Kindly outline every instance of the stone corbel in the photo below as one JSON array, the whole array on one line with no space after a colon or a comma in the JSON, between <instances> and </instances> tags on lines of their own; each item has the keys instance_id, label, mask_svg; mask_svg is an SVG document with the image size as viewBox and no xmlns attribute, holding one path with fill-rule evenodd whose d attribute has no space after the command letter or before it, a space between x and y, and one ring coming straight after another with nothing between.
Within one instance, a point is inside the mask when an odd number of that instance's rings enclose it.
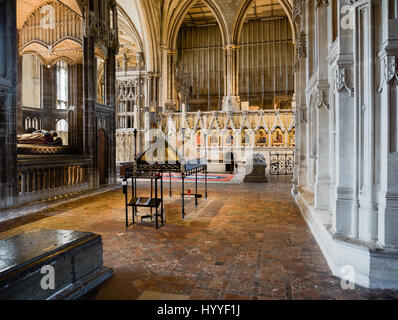
<instances>
[{"instance_id":1,"label":"stone corbel","mask_svg":"<svg viewBox=\"0 0 398 320\"><path fill-rule=\"evenodd\" d=\"M307 108L305 107L301 107L300 106L299 111L297 114L298 119L299 117L299 122L305 124L307 124Z\"/></svg>"},{"instance_id":2,"label":"stone corbel","mask_svg":"<svg viewBox=\"0 0 398 320\"><path fill-rule=\"evenodd\" d=\"M324 5L326 8L329 4L329 0L315 0L314 4L315 4L316 7L321 7L319 6Z\"/></svg>"},{"instance_id":3,"label":"stone corbel","mask_svg":"<svg viewBox=\"0 0 398 320\"><path fill-rule=\"evenodd\" d=\"M352 98L354 95L354 89L350 87L349 87L347 79L347 68L345 67L338 67L336 70L335 86L337 92L342 92L340 91L346 90L350 95Z\"/></svg>"},{"instance_id":4,"label":"stone corbel","mask_svg":"<svg viewBox=\"0 0 398 320\"><path fill-rule=\"evenodd\" d=\"M85 13L84 20L84 24L83 28L84 34L85 37L94 36L96 35L97 28L96 27L96 16L94 12L90 10L89 10L88 6L86 6L84 11Z\"/></svg>"},{"instance_id":5,"label":"stone corbel","mask_svg":"<svg viewBox=\"0 0 398 320\"><path fill-rule=\"evenodd\" d=\"M383 90L383 88L386 83L389 84L393 81L398 81L398 67L397 56L386 56L381 60L383 71L383 76L382 81L379 88L378 89L378 93L381 93Z\"/></svg>"},{"instance_id":6,"label":"stone corbel","mask_svg":"<svg viewBox=\"0 0 398 320\"><path fill-rule=\"evenodd\" d=\"M110 30L109 39L109 46L111 49L118 50L119 46L118 31L116 30Z\"/></svg>"},{"instance_id":7,"label":"stone corbel","mask_svg":"<svg viewBox=\"0 0 398 320\"><path fill-rule=\"evenodd\" d=\"M325 108L329 110L328 95L327 90L325 89L318 89L318 90L315 97L316 97L316 104L318 108L324 107Z\"/></svg>"},{"instance_id":8,"label":"stone corbel","mask_svg":"<svg viewBox=\"0 0 398 320\"><path fill-rule=\"evenodd\" d=\"M299 36L298 38L298 42L296 46L296 50L297 58L301 59L302 58L306 58L307 56L306 37L306 35L304 31L301 31Z\"/></svg>"},{"instance_id":9,"label":"stone corbel","mask_svg":"<svg viewBox=\"0 0 398 320\"><path fill-rule=\"evenodd\" d=\"M156 72L153 72L151 71L146 73L146 78L149 79L156 79L160 77L160 73Z\"/></svg>"},{"instance_id":10,"label":"stone corbel","mask_svg":"<svg viewBox=\"0 0 398 320\"><path fill-rule=\"evenodd\" d=\"M142 70L143 69L145 64L144 63L144 57L142 52L137 52L136 55L137 65L139 70Z\"/></svg>"}]
</instances>

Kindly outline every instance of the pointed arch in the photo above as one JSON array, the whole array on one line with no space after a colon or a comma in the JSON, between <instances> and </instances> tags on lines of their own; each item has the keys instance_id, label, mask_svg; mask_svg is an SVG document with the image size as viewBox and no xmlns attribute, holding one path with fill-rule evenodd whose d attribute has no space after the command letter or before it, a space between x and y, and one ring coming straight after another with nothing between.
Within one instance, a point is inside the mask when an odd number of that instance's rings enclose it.
<instances>
[{"instance_id":1,"label":"pointed arch","mask_svg":"<svg viewBox=\"0 0 398 320\"><path fill-rule=\"evenodd\" d=\"M254 0L245 0L242 5L238 12L233 29L233 33L232 37L233 43L238 44L240 41L241 31L246 18L247 13L250 6ZM293 41L295 44L296 40L296 27L293 21L292 16L292 12L293 8L289 0L279 0L279 2L285 12L287 16L292 29Z\"/></svg>"},{"instance_id":2,"label":"pointed arch","mask_svg":"<svg viewBox=\"0 0 398 320\"><path fill-rule=\"evenodd\" d=\"M165 34L164 42L165 46L171 50L176 50L177 46L177 39L179 31L185 17L189 11L195 4L199 0L190 0L185 2L182 6L170 20L172 21L169 29ZM229 39L227 29L227 25L224 17L222 14L220 9L216 3L212 0L202 0L202 2L208 6L217 21L222 36L223 46L229 43Z\"/></svg>"},{"instance_id":3,"label":"pointed arch","mask_svg":"<svg viewBox=\"0 0 398 320\"><path fill-rule=\"evenodd\" d=\"M135 25L125 10L118 4L117 5L117 9L123 18L126 20L135 41L138 46L139 50L142 52L144 52L143 43L142 39Z\"/></svg>"}]
</instances>

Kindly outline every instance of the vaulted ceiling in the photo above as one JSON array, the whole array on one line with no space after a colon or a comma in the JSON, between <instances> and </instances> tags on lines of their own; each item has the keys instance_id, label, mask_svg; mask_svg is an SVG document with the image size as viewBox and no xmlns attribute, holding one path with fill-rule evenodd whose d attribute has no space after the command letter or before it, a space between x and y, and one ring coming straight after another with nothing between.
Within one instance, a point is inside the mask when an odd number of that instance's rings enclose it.
<instances>
[{"instance_id":1,"label":"vaulted ceiling","mask_svg":"<svg viewBox=\"0 0 398 320\"><path fill-rule=\"evenodd\" d=\"M249 20L258 19L262 19L273 16L278 15L285 15L284 11L278 0L253 0L247 12L246 19ZM195 3L186 16L183 23L184 25L193 26L199 26L203 25L214 24L217 22L211 9L201 0Z\"/></svg>"},{"instance_id":2,"label":"vaulted ceiling","mask_svg":"<svg viewBox=\"0 0 398 320\"><path fill-rule=\"evenodd\" d=\"M27 19L33 12L37 8L46 3L52 2L56 2L61 3L68 7L76 13L82 17L82 13L78 4L75 0L56 0L52 1L46 0L17 0L17 28L20 30Z\"/></svg>"}]
</instances>

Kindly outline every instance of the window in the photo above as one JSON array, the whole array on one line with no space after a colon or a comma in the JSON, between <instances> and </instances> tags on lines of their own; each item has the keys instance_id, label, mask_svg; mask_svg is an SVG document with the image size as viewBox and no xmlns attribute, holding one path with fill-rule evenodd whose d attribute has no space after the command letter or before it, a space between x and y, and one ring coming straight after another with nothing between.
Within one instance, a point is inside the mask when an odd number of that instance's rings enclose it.
<instances>
[{"instance_id":1,"label":"window","mask_svg":"<svg viewBox=\"0 0 398 320\"><path fill-rule=\"evenodd\" d=\"M101 104L105 104L105 61L101 58L97 58L97 102Z\"/></svg>"},{"instance_id":2,"label":"window","mask_svg":"<svg viewBox=\"0 0 398 320\"><path fill-rule=\"evenodd\" d=\"M67 109L68 105L68 64L63 61L59 61L56 66L57 68L57 109Z\"/></svg>"},{"instance_id":3,"label":"window","mask_svg":"<svg viewBox=\"0 0 398 320\"><path fill-rule=\"evenodd\" d=\"M41 108L41 86L42 80L41 67L41 63L39 59L33 55L22 55L22 93L21 100L23 107Z\"/></svg>"}]
</instances>

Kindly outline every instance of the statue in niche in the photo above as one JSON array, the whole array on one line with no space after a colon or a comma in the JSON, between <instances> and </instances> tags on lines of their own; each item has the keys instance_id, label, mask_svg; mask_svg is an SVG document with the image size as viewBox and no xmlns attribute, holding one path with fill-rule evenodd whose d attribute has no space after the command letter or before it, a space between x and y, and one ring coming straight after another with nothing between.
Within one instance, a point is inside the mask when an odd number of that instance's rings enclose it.
<instances>
[{"instance_id":1,"label":"statue in niche","mask_svg":"<svg viewBox=\"0 0 398 320\"><path fill-rule=\"evenodd\" d=\"M198 130L196 136L196 142L197 146L203 146L204 142L203 136L201 130Z\"/></svg>"},{"instance_id":2,"label":"statue in niche","mask_svg":"<svg viewBox=\"0 0 398 320\"><path fill-rule=\"evenodd\" d=\"M294 129L290 132L289 137L289 146L294 147L295 145L295 129Z\"/></svg>"},{"instance_id":3,"label":"statue in niche","mask_svg":"<svg viewBox=\"0 0 398 320\"><path fill-rule=\"evenodd\" d=\"M52 131L29 129L22 134L17 136L17 143L19 144L40 145L57 146L61 146L63 145L62 140L61 138L57 137L57 132L53 130L54 131Z\"/></svg>"},{"instance_id":4,"label":"statue in niche","mask_svg":"<svg viewBox=\"0 0 398 320\"><path fill-rule=\"evenodd\" d=\"M230 128L227 133L226 142L227 145L229 146L233 146L234 144L234 135L232 130Z\"/></svg>"},{"instance_id":5,"label":"statue in niche","mask_svg":"<svg viewBox=\"0 0 398 320\"><path fill-rule=\"evenodd\" d=\"M278 146L282 146L283 142L283 135L281 129L278 128L274 131L273 136L273 141L272 139L273 145Z\"/></svg>"},{"instance_id":6,"label":"statue in niche","mask_svg":"<svg viewBox=\"0 0 398 320\"><path fill-rule=\"evenodd\" d=\"M213 131L210 136L209 138L210 146L219 146L219 139L216 131Z\"/></svg>"},{"instance_id":7,"label":"statue in niche","mask_svg":"<svg viewBox=\"0 0 398 320\"><path fill-rule=\"evenodd\" d=\"M241 144L244 146L248 146L246 145L250 144L250 137L248 133L248 130L246 129L244 129L241 134Z\"/></svg>"},{"instance_id":8,"label":"statue in niche","mask_svg":"<svg viewBox=\"0 0 398 320\"><path fill-rule=\"evenodd\" d=\"M256 144L259 146L266 146L267 144L267 135L265 130L263 129L261 129L258 131Z\"/></svg>"}]
</instances>

